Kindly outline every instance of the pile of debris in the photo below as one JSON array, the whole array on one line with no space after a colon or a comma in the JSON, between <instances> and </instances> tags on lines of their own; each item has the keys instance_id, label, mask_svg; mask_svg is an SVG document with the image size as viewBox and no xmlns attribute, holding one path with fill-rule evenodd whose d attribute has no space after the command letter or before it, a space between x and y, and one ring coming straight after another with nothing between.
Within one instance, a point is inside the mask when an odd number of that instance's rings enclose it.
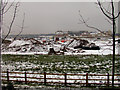
<instances>
[{"instance_id":1,"label":"pile of debris","mask_svg":"<svg viewBox=\"0 0 120 90\"><path fill-rule=\"evenodd\" d=\"M51 41L43 42L42 40L38 40L33 38L29 39L22 39L11 41L6 41L10 43L3 43L2 46L2 52L48 52L49 55L56 54L64 54L65 52L78 53L83 53L85 49L86 50L100 50L100 47L95 45L95 43L91 43L87 40L81 39L75 39L75 38L71 40L70 40L66 43L67 42Z\"/></svg>"}]
</instances>

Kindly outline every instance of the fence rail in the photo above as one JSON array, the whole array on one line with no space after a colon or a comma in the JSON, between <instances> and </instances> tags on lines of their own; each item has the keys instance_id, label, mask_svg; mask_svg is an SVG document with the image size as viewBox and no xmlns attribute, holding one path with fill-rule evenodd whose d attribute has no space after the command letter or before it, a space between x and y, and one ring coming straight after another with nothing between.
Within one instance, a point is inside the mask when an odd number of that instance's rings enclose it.
<instances>
[{"instance_id":1,"label":"fence rail","mask_svg":"<svg viewBox=\"0 0 120 90\"><path fill-rule=\"evenodd\" d=\"M95 85L99 85L110 86L112 85L111 81L112 83L112 75L108 74L110 73L104 74L88 74L90 73L82 74L69 74L65 73L63 74L47 73L46 72L42 73L38 73L24 72L15 72L3 71L2 74L2 80L4 81L11 82L9 81L18 82L23 82L27 84L28 83L43 83L44 85L53 83L54 84L64 84L65 86L73 84L88 86ZM115 85L120 87L120 74L115 74L115 80L114 78L115 84Z\"/></svg>"}]
</instances>

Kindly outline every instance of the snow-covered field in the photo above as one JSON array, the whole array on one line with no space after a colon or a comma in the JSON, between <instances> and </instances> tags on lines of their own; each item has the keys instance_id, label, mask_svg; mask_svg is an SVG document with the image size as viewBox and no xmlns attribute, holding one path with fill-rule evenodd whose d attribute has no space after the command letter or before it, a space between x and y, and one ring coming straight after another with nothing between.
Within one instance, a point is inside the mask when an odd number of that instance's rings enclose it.
<instances>
[{"instance_id":1,"label":"snow-covered field","mask_svg":"<svg viewBox=\"0 0 120 90\"><path fill-rule=\"evenodd\" d=\"M112 40L106 40L90 39L86 39L90 42L88 43L96 43L94 44L100 47L100 50L85 50L78 48L79 49L74 49L75 46L79 45L79 41L75 40L71 43L70 44L70 40L66 42L54 42L52 41L43 43L41 40L29 39L31 40L17 40L13 41L9 44L4 44L2 45L2 49L3 59L1 63L2 63L2 70L5 71L8 69L10 70L8 71L18 71L23 72L21 71L33 72L37 72L42 73L40 72L55 73L83 73L89 73L102 74L111 73L112 71L112 58L110 54L112 54L113 53ZM57 52L62 52L62 50L65 45L67 48L63 55L55 55L49 56L48 53L51 47ZM117 57L116 64L116 73L120 72L119 71L118 69L119 67L119 57ZM72 78L79 79L86 78L83 76L69 76L66 78ZM88 78L95 79L106 79L106 77L94 76L95 77L90 77ZM55 77L59 78L63 78L64 76L47 75L47 78ZM116 41L116 56L118 53L118 49L120 46ZM104 83L106 82L104 81L89 81L89 83L99 82ZM76 82L75 80L68 80L67 82L71 83ZM44 76L36 75L36 77L42 77ZM21 76L23 76L23 74L18 74ZM117 79L120 77L114 77ZM52 80L55 81L60 82L57 80ZM64 80L59 81L62 82L64 82ZM78 80L77 82L83 82ZM35 75L31 75L29 76L33 76ZM33 79L36 80L38 79ZM50 82L52 81L51 79ZM83 83L85 82L84 80Z\"/></svg>"},{"instance_id":2,"label":"snow-covered field","mask_svg":"<svg viewBox=\"0 0 120 90\"><path fill-rule=\"evenodd\" d=\"M7 69L12 72L25 72L25 71L29 73L45 73L43 72L50 73L62 73L73 74L87 74L85 73L92 74L107 74L107 73L111 74L112 70L112 63L111 56L100 56L94 55L90 56L62 56L62 55L58 57L58 56L37 55L3 55L2 68L3 71L7 71ZM120 66L119 62L119 58L118 56L115 63L116 65L116 71L115 69L116 74L119 74L119 66ZM105 79L108 77L106 76L89 76L89 79ZM35 74L27 74L28 77L32 77L43 78L44 76L45 75ZM81 79L86 78L86 76L76 76L78 75L70 76L70 75L66 77L68 78ZM59 75L47 75L47 78L64 78L64 74L63 76ZM71 83L77 82L81 83L85 83L87 81L83 80L84 81L78 80L69 80L66 82ZM104 83L107 81L98 80L100 81L92 80L94 81L89 81L89 83ZM48 80L46 81L55 82L64 82L64 80ZM26 76L23 74L13 74L13 73L9 76ZM24 80L24 78L20 79L16 78L12 78L9 80ZM34 81L45 81L42 79L33 79ZM118 79L120 77L115 77L115 79ZM10 57L9 59L6 57ZM28 79L28 80L32 80L32 79ZM119 81L115 82L118 83L118 82ZM111 79L111 76L110 77Z\"/></svg>"}]
</instances>

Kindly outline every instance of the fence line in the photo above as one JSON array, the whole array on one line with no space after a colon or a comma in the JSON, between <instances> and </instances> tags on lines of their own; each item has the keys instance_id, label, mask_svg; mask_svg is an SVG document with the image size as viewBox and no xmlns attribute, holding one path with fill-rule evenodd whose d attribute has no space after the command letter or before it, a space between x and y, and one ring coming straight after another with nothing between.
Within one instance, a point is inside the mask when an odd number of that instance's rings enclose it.
<instances>
[{"instance_id":1,"label":"fence line","mask_svg":"<svg viewBox=\"0 0 120 90\"><path fill-rule=\"evenodd\" d=\"M113 76L108 73L106 75L100 74L88 74L90 73L82 74L69 74L65 73L63 74L47 73L46 72L42 73L38 73L22 72L15 72L3 71L2 74L2 78L3 82L4 80L8 82L12 81L17 82L25 82L25 84L30 83L43 83L44 85L53 83L54 84L64 84L65 86L73 84L83 85L87 86L94 85L100 85L109 86L107 87L111 86L111 83L112 79L109 77ZM115 85L116 85L120 86L120 78L117 77L120 77L120 74L116 74L114 75L118 78L113 80L115 80ZM102 78L96 78L96 76L101 77L101 76L105 78L100 79ZM79 77L79 78L69 78L71 77ZM51 75L52 76L54 76L54 77L47 77ZM90 78L90 77L94 77L95 78ZM33 76L38 75L35 77ZM57 74L57 77L55 77L56 76ZM81 79L80 76L82 77ZM75 82L70 82L73 81ZM93 82L94 81L96 82Z\"/></svg>"}]
</instances>

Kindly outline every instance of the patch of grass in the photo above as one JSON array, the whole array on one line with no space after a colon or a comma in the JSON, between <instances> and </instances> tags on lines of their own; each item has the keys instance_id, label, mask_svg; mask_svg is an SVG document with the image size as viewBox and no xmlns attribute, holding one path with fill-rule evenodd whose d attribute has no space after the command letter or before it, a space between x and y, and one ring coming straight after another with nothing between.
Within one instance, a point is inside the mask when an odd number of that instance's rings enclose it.
<instances>
[{"instance_id":1,"label":"patch of grass","mask_svg":"<svg viewBox=\"0 0 120 90\"><path fill-rule=\"evenodd\" d=\"M3 66L5 65L14 66L14 67L13 71L17 70L24 71L22 70L29 71L34 71L45 72L43 71L50 72L54 72L52 73L56 72L60 73L69 72L69 73L74 72L80 73L81 72L85 72L102 73L107 73L111 71L112 65L112 55L75 55L77 56L71 55L66 56L62 55L2 55ZM116 69L116 73L118 72L120 64L118 63L119 57L120 56L116 55L116 60L115 64ZM97 65L98 64L100 65ZM87 66L89 67L86 67Z\"/></svg>"}]
</instances>

